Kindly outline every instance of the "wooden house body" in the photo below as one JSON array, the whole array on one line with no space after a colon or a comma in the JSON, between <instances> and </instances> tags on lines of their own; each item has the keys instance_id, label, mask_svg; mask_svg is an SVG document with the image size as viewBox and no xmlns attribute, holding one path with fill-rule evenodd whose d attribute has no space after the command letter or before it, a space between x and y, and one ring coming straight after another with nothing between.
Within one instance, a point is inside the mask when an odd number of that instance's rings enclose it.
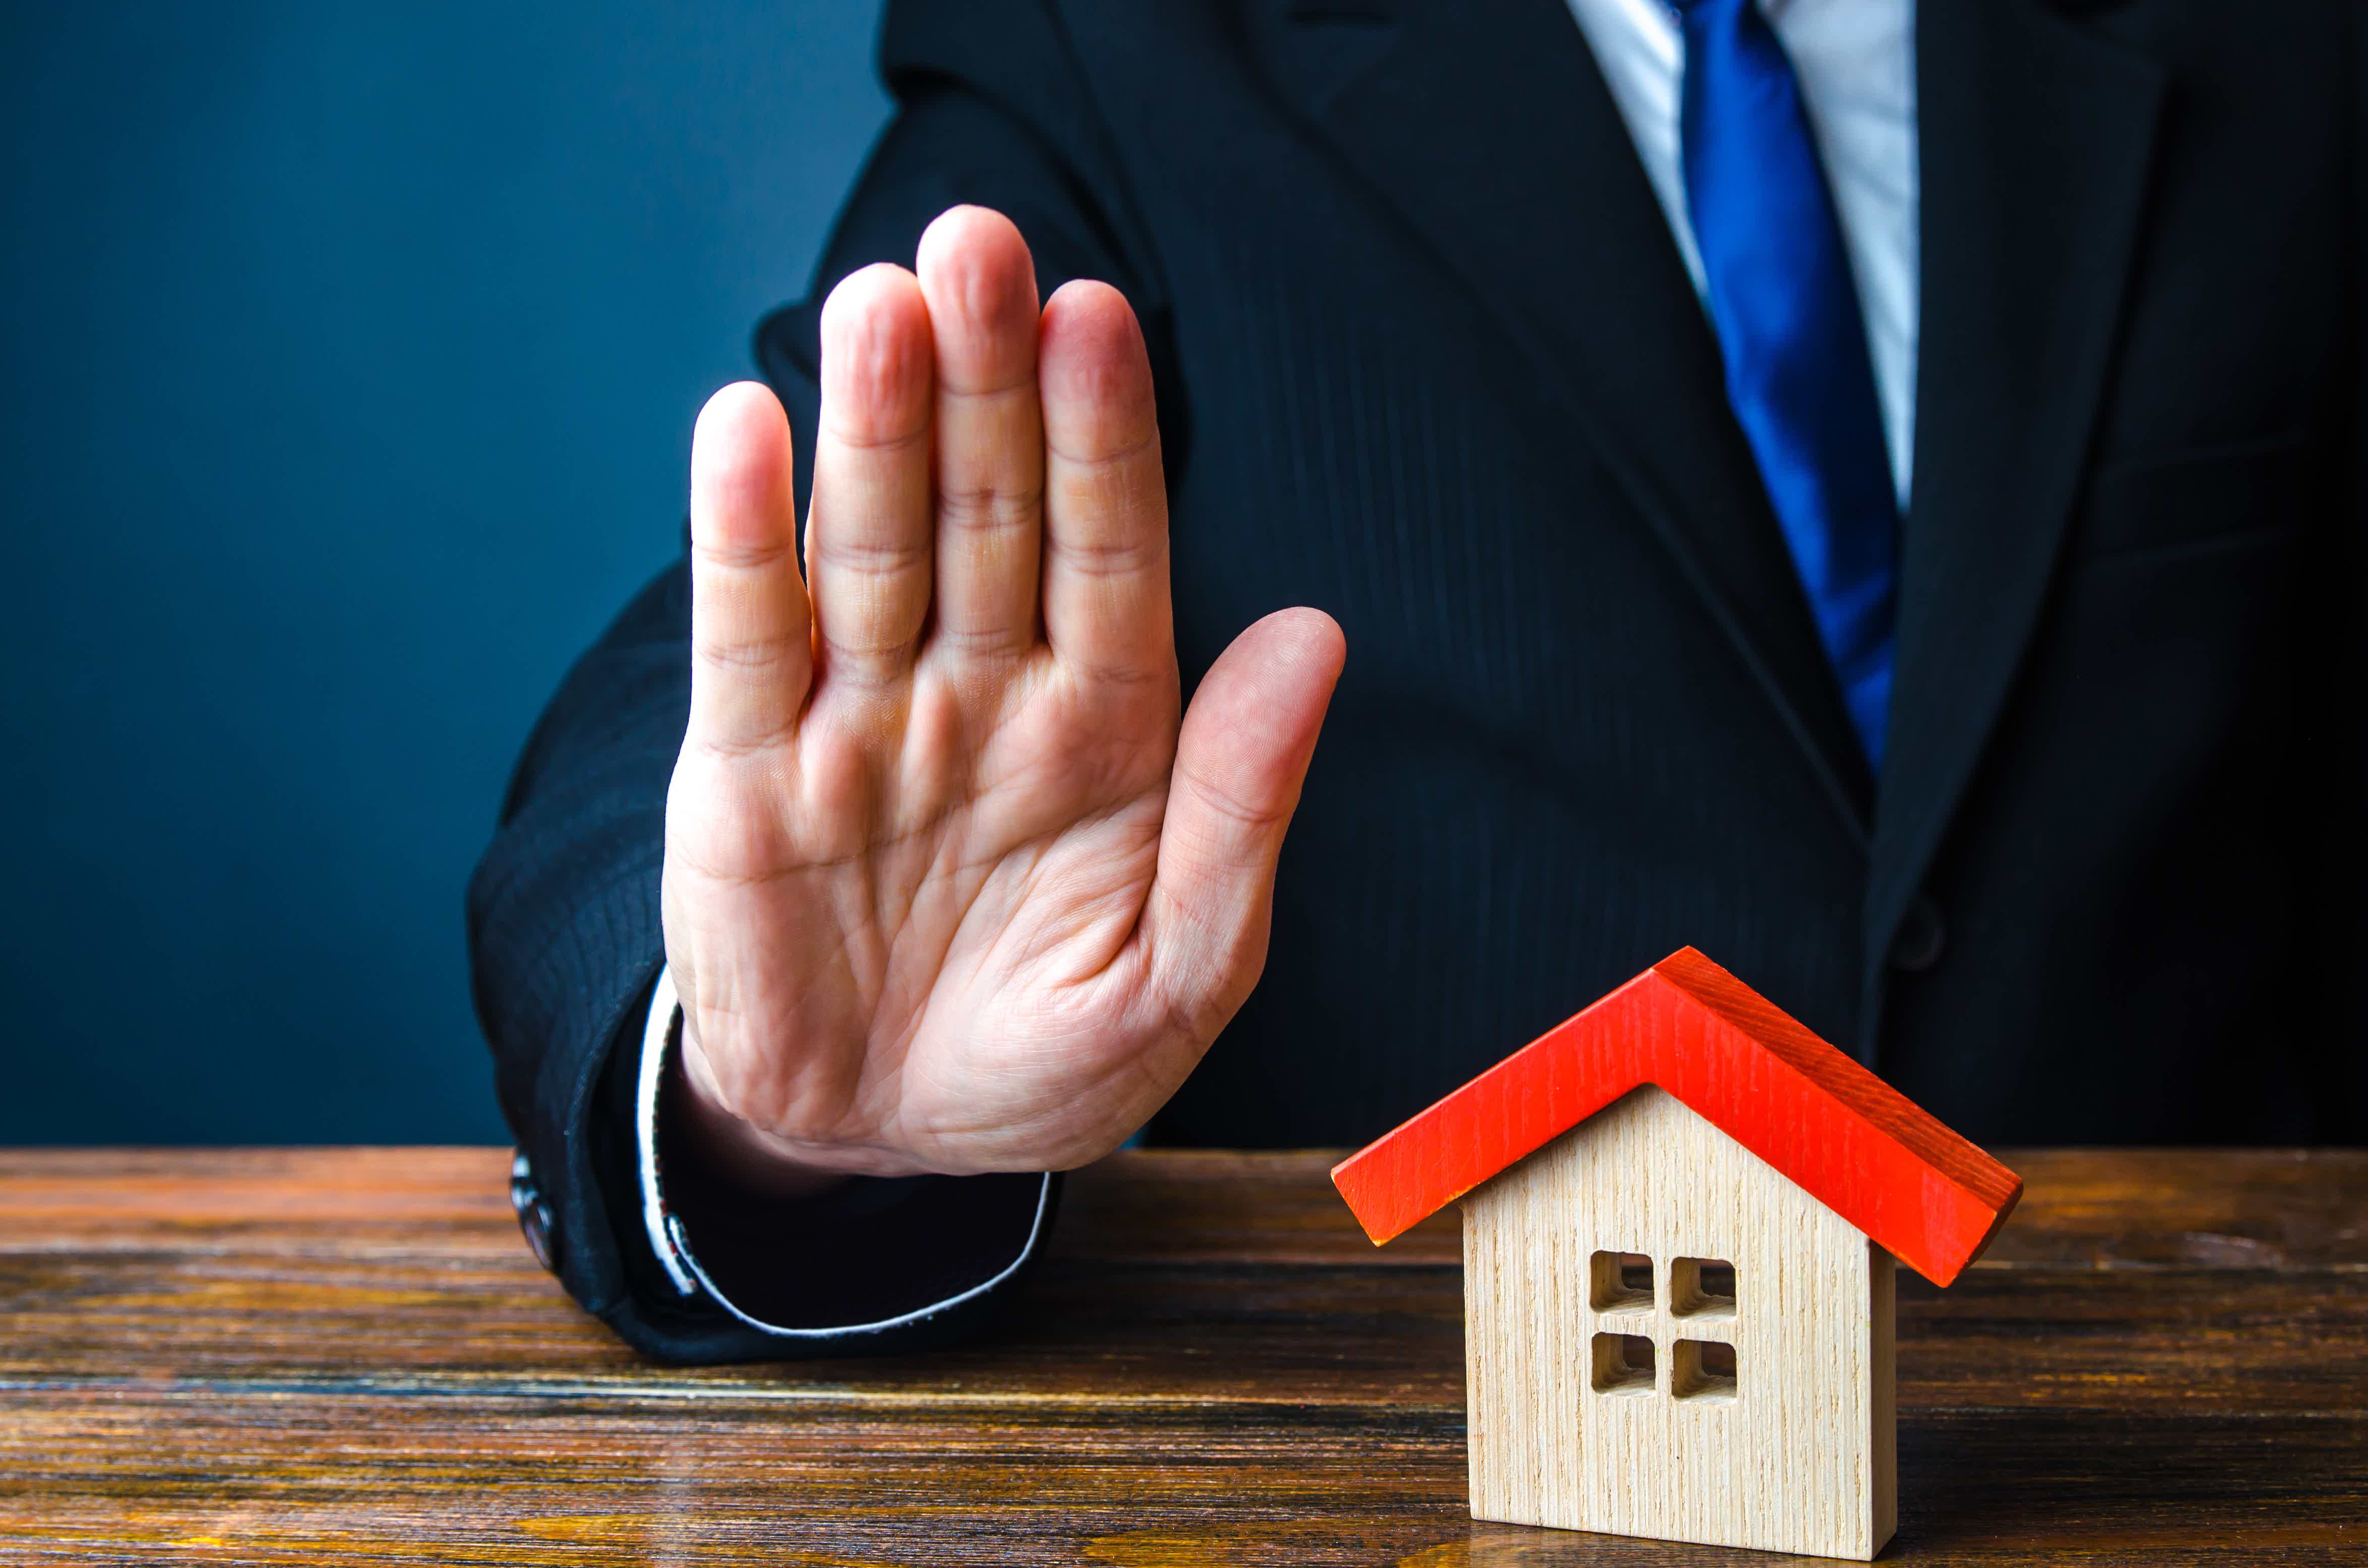
<instances>
[{"instance_id":1,"label":"wooden house body","mask_svg":"<svg viewBox=\"0 0 2368 1568\"><path fill-rule=\"evenodd\" d=\"M1893 1350L1895 1256L1944 1285L1985 1246L2021 1191L2013 1175L1691 949L1667 960L1338 1166L1334 1178L1377 1244L1457 1199L1463 1203L1470 1499L1475 1518L1866 1560L1891 1537L1896 1511Z\"/></svg>"}]
</instances>

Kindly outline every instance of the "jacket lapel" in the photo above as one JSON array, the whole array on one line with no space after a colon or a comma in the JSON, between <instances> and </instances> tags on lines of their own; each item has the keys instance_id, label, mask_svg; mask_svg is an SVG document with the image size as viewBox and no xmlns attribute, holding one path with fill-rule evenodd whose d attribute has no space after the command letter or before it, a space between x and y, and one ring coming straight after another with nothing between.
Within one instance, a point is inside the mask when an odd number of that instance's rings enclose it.
<instances>
[{"instance_id":1,"label":"jacket lapel","mask_svg":"<svg viewBox=\"0 0 2368 1568\"><path fill-rule=\"evenodd\" d=\"M1864 837L1872 786L1756 468L1726 403L1716 345L1613 103L1563 0L1254 0L1250 11L1279 86L1508 330L1665 545L1785 722L1850 829ZM1884 955L1955 810L2035 626L2089 443L2141 214L2164 86L2158 71L2029 0L1920 0L1918 47L1922 272L1915 490L1905 531L1896 707L1873 839L1867 912L1868 1042L1879 1016Z\"/></svg>"},{"instance_id":2,"label":"jacket lapel","mask_svg":"<svg viewBox=\"0 0 2368 1568\"><path fill-rule=\"evenodd\" d=\"M2153 64L2101 43L2032 0L1921 0L1918 39L1921 201L1921 316L1914 488L1904 541L1895 708L1878 809L1867 913L1867 1043L1877 1027L1885 953L1955 811L2037 621L2089 449L2142 210L2164 85Z\"/></svg>"},{"instance_id":3,"label":"jacket lapel","mask_svg":"<svg viewBox=\"0 0 2368 1568\"><path fill-rule=\"evenodd\" d=\"M1562 401L1575 432L1588 442L1665 544L1789 729L1850 833L1863 844L1873 785L1749 450L1730 412L1717 346L1615 105L1563 0L1369 0L1361 6L1266 0L1252 11L1280 86L1508 329Z\"/></svg>"}]
</instances>

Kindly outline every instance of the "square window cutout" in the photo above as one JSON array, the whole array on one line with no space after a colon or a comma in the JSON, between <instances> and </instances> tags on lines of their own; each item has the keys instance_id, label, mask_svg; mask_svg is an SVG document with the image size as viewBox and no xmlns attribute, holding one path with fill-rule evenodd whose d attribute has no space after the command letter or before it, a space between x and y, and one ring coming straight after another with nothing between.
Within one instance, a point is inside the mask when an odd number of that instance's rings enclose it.
<instances>
[{"instance_id":1,"label":"square window cutout","mask_svg":"<svg viewBox=\"0 0 2368 1568\"><path fill-rule=\"evenodd\" d=\"M1601 1251L1593 1253L1590 1267L1590 1305L1599 1312L1649 1312L1654 1306L1652 1258L1641 1254Z\"/></svg>"},{"instance_id":2,"label":"square window cutout","mask_svg":"<svg viewBox=\"0 0 2368 1568\"><path fill-rule=\"evenodd\" d=\"M1677 1398L1688 1400L1733 1401L1737 1397L1737 1360L1735 1346L1725 1343L1680 1339L1674 1347L1672 1357L1672 1392Z\"/></svg>"},{"instance_id":3,"label":"square window cutout","mask_svg":"<svg viewBox=\"0 0 2368 1568\"><path fill-rule=\"evenodd\" d=\"M1681 1317L1735 1318L1737 1303L1736 1269L1732 1264L1722 1260L1679 1258L1673 1261L1671 1271L1671 1304L1673 1314Z\"/></svg>"},{"instance_id":4,"label":"square window cutout","mask_svg":"<svg viewBox=\"0 0 2368 1568\"><path fill-rule=\"evenodd\" d=\"M1599 1392L1651 1395L1656 1387L1654 1342L1641 1335L1596 1333L1592 1342L1593 1386Z\"/></svg>"}]
</instances>

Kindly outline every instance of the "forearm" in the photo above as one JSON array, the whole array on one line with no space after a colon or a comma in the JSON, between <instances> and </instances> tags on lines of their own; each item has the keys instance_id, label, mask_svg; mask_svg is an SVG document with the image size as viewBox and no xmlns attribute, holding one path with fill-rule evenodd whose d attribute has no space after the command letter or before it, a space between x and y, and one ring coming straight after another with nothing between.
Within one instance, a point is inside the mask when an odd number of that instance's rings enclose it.
<instances>
[{"instance_id":1,"label":"forearm","mask_svg":"<svg viewBox=\"0 0 2368 1568\"><path fill-rule=\"evenodd\" d=\"M530 738L505 800L500 824L468 889L469 937L476 1013L494 1054L499 1103L552 1216L557 1271L572 1293L595 1312L612 1307L630 1289L613 1246L603 1242L615 1225L596 1175L594 1141L586 1135L610 1043L634 1028L664 953L658 904L666 784L680 739L687 698L685 583L677 568L649 584L571 672Z\"/></svg>"}]
</instances>

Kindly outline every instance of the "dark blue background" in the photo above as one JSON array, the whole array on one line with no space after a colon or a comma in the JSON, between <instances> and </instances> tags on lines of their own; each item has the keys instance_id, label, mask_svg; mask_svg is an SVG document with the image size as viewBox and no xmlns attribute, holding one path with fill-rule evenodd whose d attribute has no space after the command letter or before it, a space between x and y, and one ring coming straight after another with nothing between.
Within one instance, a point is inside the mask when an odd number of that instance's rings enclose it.
<instances>
[{"instance_id":1,"label":"dark blue background","mask_svg":"<svg viewBox=\"0 0 2368 1568\"><path fill-rule=\"evenodd\" d=\"M280 6L249 3L0 7L0 1141L478 1141L503 1136L466 992L461 892L526 729L572 656L676 547L690 423L706 392L747 370L746 332L761 311L803 290L824 226L886 110L869 68L874 3Z\"/></svg>"}]
</instances>

